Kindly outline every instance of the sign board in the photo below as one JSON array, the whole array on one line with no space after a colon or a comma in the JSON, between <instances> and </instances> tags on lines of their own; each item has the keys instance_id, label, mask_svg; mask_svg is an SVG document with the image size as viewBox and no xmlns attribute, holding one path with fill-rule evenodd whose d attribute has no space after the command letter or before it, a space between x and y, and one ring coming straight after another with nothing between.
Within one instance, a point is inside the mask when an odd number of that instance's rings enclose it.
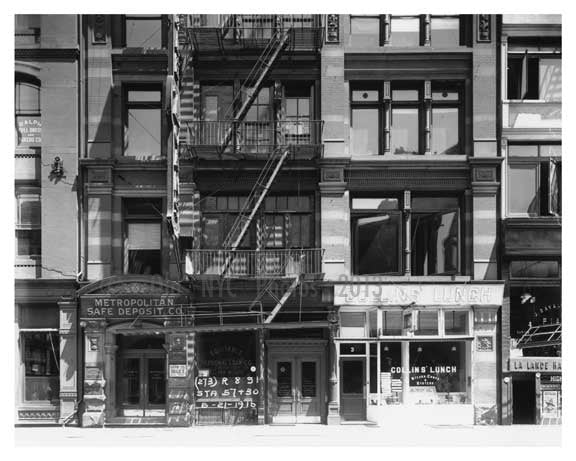
<instances>
[{"instance_id":1,"label":"sign board","mask_svg":"<svg viewBox=\"0 0 576 461\"><path fill-rule=\"evenodd\" d=\"M334 305L389 306L401 306L405 305L424 306L432 305L451 306L471 305L498 306L502 304L504 285L488 284L407 284L403 285L373 284L350 284L334 285Z\"/></svg>"},{"instance_id":2,"label":"sign board","mask_svg":"<svg viewBox=\"0 0 576 461\"><path fill-rule=\"evenodd\" d=\"M230 408L243 409L256 408L260 393L259 376L232 376L230 377L196 377L194 383L196 408Z\"/></svg>"},{"instance_id":3,"label":"sign board","mask_svg":"<svg viewBox=\"0 0 576 461\"><path fill-rule=\"evenodd\" d=\"M41 147L42 143L42 124L40 116L17 116L17 122L16 145L18 147Z\"/></svg>"},{"instance_id":4,"label":"sign board","mask_svg":"<svg viewBox=\"0 0 576 461\"><path fill-rule=\"evenodd\" d=\"M187 377L187 366L182 364L170 364L169 367L169 377L172 378L183 378Z\"/></svg>"},{"instance_id":5,"label":"sign board","mask_svg":"<svg viewBox=\"0 0 576 461\"><path fill-rule=\"evenodd\" d=\"M509 371L514 372L561 372L562 370L561 357L522 357L520 358L509 358Z\"/></svg>"},{"instance_id":6,"label":"sign board","mask_svg":"<svg viewBox=\"0 0 576 461\"><path fill-rule=\"evenodd\" d=\"M180 315L186 315L190 309L187 297L182 295L87 295L80 298L80 318L88 319L99 318L133 319L139 317L156 317Z\"/></svg>"}]
</instances>

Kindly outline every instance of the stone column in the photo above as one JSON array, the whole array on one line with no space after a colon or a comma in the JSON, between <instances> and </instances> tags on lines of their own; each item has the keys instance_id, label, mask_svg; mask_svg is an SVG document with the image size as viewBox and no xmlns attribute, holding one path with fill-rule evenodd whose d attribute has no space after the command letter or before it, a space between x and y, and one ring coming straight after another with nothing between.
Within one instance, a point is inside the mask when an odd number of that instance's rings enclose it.
<instances>
[{"instance_id":1,"label":"stone column","mask_svg":"<svg viewBox=\"0 0 576 461\"><path fill-rule=\"evenodd\" d=\"M60 320L59 328L60 346L60 388L59 392L60 396L60 415L59 424L78 424L79 419L76 411L77 405L77 383L78 369L77 338L77 302L74 300L64 300L59 302Z\"/></svg>"},{"instance_id":2,"label":"stone column","mask_svg":"<svg viewBox=\"0 0 576 461\"><path fill-rule=\"evenodd\" d=\"M108 421L112 417L117 416L116 387L117 380L116 373L116 362L118 346L115 344L116 340L116 335L112 333L105 333L104 354L104 360L105 394L106 398L105 413L105 421Z\"/></svg>"},{"instance_id":3,"label":"stone column","mask_svg":"<svg viewBox=\"0 0 576 461\"><path fill-rule=\"evenodd\" d=\"M498 381L496 336L497 332L497 313L500 306L474 306L474 340L471 345L472 349L471 358L472 391L474 410L474 423L484 425L494 425L498 423L498 397L497 393Z\"/></svg>"},{"instance_id":4,"label":"stone column","mask_svg":"<svg viewBox=\"0 0 576 461\"><path fill-rule=\"evenodd\" d=\"M340 424L339 403L339 391L338 360L337 345L335 341L338 331L338 321L337 308L332 309L329 319L331 323L329 327L330 338L329 345L329 367L330 372L329 377L329 396L327 421L327 425Z\"/></svg>"},{"instance_id":5,"label":"stone column","mask_svg":"<svg viewBox=\"0 0 576 461\"><path fill-rule=\"evenodd\" d=\"M94 427L103 426L105 419L105 414L107 394L109 390L105 388L108 378L104 372L104 344L106 323L103 321L89 321L80 325L84 328L84 378L83 386L84 390L82 424L83 427Z\"/></svg>"},{"instance_id":6,"label":"stone column","mask_svg":"<svg viewBox=\"0 0 576 461\"><path fill-rule=\"evenodd\" d=\"M258 329L258 347L259 365L258 369L259 375L259 387L260 397L258 407L258 413L257 417L259 426L266 423L266 404L267 400L265 382L265 370L267 369L265 359L266 356L265 351L265 329Z\"/></svg>"}]
</instances>

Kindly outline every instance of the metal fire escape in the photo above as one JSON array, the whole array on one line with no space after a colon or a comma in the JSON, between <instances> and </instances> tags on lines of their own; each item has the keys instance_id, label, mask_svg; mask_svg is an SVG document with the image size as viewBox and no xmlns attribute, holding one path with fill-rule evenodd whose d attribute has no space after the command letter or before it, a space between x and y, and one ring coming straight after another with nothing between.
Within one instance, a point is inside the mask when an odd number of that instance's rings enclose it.
<instances>
[{"instance_id":1,"label":"metal fire escape","mask_svg":"<svg viewBox=\"0 0 576 461\"><path fill-rule=\"evenodd\" d=\"M232 141L236 139L236 133L240 124L244 120L269 74L284 49L288 45L291 35L290 27L285 29L280 28L273 31L269 40L242 85L239 91L226 111L224 117L233 120L230 126L226 131L218 149L218 154L220 158ZM287 146L273 148L262 169L244 205L235 220L222 246L223 257L219 272L219 277L225 277L237 253L238 248L245 236L290 152ZM301 280L300 270L291 270L293 279L287 290L280 298L272 297L276 302L275 306L265 319L263 323L270 323L274 318L299 284ZM226 35L232 32L236 38L236 15L227 15L222 18L217 36L220 44ZM253 304L259 302L263 295L266 288L258 293Z\"/></svg>"}]
</instances>

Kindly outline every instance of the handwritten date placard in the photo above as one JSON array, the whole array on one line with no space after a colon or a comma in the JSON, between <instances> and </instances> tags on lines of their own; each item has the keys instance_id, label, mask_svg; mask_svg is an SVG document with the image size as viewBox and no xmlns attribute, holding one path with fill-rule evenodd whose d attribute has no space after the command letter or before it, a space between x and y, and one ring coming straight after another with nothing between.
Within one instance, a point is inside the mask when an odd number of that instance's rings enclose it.
<instances>
[{"instance_id":1,"label":"handwritten date placard","mask_svg":"<svg viewBox=\"0 0 576 461\"><path fill-rule=\"evenodd\" d=\"M194 382L195 390L195 400L197 408L228 408L243 409L256 408L260 395L259 378L256 376L251 376L237 377L196 377Z\"/></svg>"}]
</instances>

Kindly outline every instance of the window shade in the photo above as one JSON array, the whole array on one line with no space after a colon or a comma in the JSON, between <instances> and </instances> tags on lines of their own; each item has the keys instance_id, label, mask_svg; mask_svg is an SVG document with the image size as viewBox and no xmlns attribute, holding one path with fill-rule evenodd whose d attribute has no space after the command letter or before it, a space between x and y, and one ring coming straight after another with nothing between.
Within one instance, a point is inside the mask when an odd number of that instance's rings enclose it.
<instances>
[{"instance_id":1,"label":"window shade","mask_svg":"<svg viewBox=\"0 0 576 461\"><path fill-rule=\"evenodd\" d=\"M128 249L133 250L143 250L147 249L154 250L161 248L161 228L160 223L128 223Z\"/></svg>"}]
</instances>

